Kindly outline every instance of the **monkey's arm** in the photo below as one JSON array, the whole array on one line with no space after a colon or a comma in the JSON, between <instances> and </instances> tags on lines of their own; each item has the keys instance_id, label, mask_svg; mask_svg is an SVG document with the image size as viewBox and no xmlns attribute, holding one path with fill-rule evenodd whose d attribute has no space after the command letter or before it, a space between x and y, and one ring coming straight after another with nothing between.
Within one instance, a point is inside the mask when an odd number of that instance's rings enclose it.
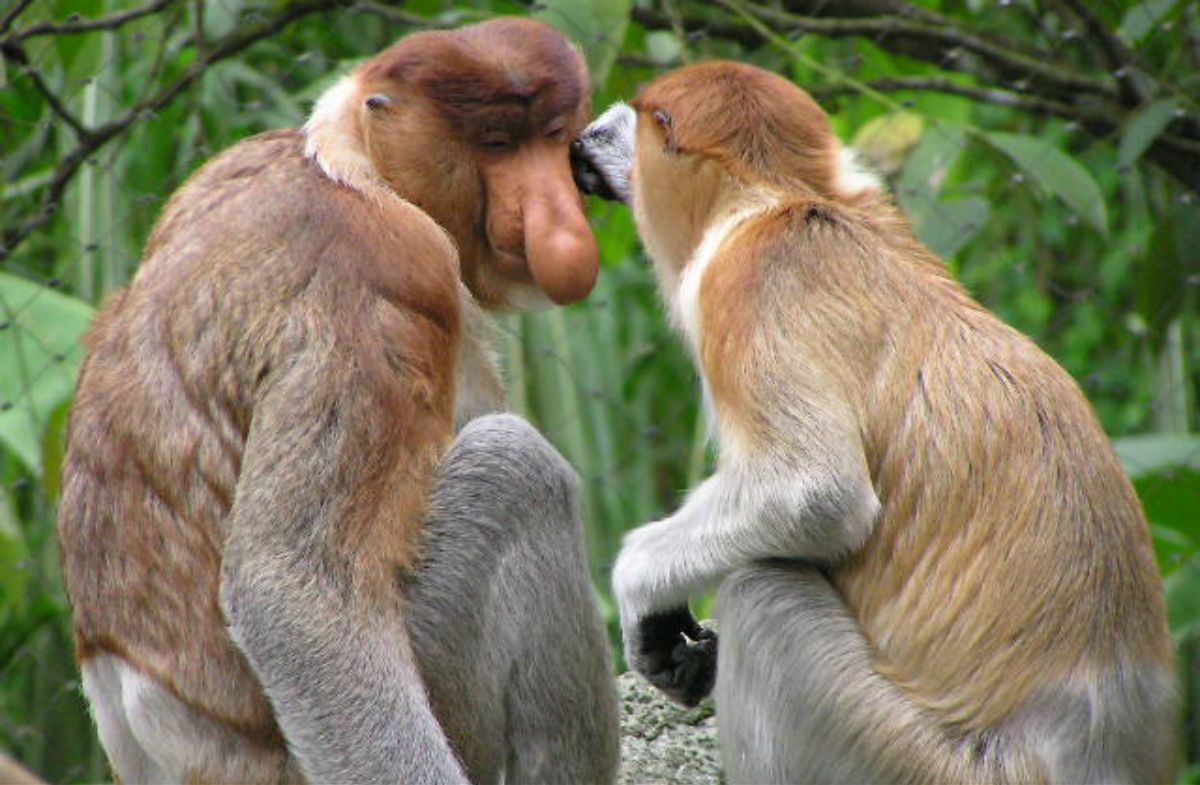
<instances>
[{"instance_id":1,"label":"monkey's arm","mask_svg":"<svg viewBox=\"0 0 1200 785\"><path fill-rule=\"evenodd\" d=\"M432 714L400 612L397 581L404 577L389 554L406 524L403 497L423 493L422 434L390 420L415 420L420 412L395 411L405 393L403 377L389 373L372 354L377 338L364 329L355 336L329 337L336 329L320 322L305 330L294 353L282 353L260 387L230 517L230 531L223 568L221 599L232 637L246 655L270 699L289 748L311 782L466 782L465 777ZM296 307L291 323L313 319L312 311Z\"/></svg>"},{"instance_id":2,"label":"monkey's arm","mask_svg":"<svg viewBox=\"0 0 1200 785\"><path fill-rule=\"evenodd\" d=\"M879 506L862 456L847 455L840 467L793 451L791 455L758 457L742 462L729 461L690 494L681 508L669 518L642 526L627 535L614 569L613 582L624 625L644 616L684 605L689 597L712 585L736 568L762 559L787 558L826 563L858 546L867 537Z\"/></svg>"},{"instance_id":3,"label":"monkey's arm","mask_svg":"<svg viewBox=\"0 0 1200 785\"><path fill-rule=\"evenodd\" d=\"M841 461L831 455L806 457L802 451L765 449L762 456L743 462L730 461L692 492L676 514L628 533L613 571L613 588L619 607L627 658L632 666L676 701L692 706L710 690L715 672L715 638L697 625L687 609L688 599L745 564L772 558L790 558L823 563L856 548L868 535L879 507L862 455L849 450Z\"/></svg>"},{"instance_id":4,"label":"monkey's arm","mask_svg":"<svg viewBox=\"0 0 1200 785\"><path fill-rule=\"evenodd\" d=\"M690 336L698 347L707 388L711 391L721 440L719 470L692 492L676 514L629 533L614 569L613 584L628 645L632 643L634 665L664 663L663 651L678 648L680 632L695 640L687 628L687 599L742 566L777 557L825 564L855 550L869 536L879 508L861 439L861 426L846 391L847 377L836 355L823 345L805 346L808 313L828 313L818 288L796 284L796 266L818 254L839 253L839 243L812 243L802 210L774 212L728 247L705 271L694 302L680 305L700 316L695 322L683 318L685 332L698 321L702 334ZM671 655L677 678L688 657Z\"/></svg>"}]
</instances>

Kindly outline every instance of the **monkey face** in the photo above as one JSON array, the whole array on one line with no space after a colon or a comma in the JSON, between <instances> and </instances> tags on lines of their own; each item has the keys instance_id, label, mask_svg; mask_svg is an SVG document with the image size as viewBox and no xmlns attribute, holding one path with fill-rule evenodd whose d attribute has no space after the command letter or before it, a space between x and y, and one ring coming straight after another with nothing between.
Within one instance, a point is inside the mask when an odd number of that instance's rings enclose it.
<instances>
[{"instance_id":1,"label":"monkey face","mask_svg":"<svg viewBox=\"0 0 1200 785\"><path fill-rule=\"evenodd\" d=\"M524 307L549 301L561 304L582 300L593 288L599 269L598 249L572 176L569 145L585 125L590 106L590 84L583 58L565 37L546 25L527 19L498 19L458 30L411 35L360 68L365 131L374 165L391 188L423 209L452 235L459 250L463 280L483 305Z\"/></svg>"}]
</instances>

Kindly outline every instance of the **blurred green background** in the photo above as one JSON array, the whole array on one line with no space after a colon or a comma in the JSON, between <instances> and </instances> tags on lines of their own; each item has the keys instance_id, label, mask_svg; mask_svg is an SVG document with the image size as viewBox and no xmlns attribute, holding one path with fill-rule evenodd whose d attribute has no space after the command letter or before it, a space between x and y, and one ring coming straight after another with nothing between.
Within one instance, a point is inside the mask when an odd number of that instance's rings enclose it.
<instances>
[{"instance_id":1,"label":"blurred green background","mask_svg":"<svg viewBox=\"0 0 1200 785\"><path fill-rule=\"evenodd\" d=\"M78 689L54 535L62 443L84 331L96 306L134 272L146 234L164 200L203 160L239 139L264 129L301 124L314 98L340 73L412 29L460 25L499 14L536 15L578 40L594 71L597 110L675 65L719 56L747 61L788 75L823 101L843 138L855 141L884 173L920 233L982 302L1047 349L1082 385L1115 443L1148 511L1160 556L1187 695L1183 733L1189 764L1200 761L1200 647L1200 440L1195 436L1200 370L1200 104L1200 5L1182 0L948 0L941 2L786 0L698 2L623 0L387 4L344 0L4 0L0 7L0 548L0 745L53 782L97 781L109 777ZM626 210L594 202L590 208L605 260L599 287L587 302L563 310L500 318L498 335L513 409L535 421L572 461L582 477L594 576L611 621L607 573L624 530L668 513L711 466L692 367L669 330Z\"/></svg>"}]
</instances>

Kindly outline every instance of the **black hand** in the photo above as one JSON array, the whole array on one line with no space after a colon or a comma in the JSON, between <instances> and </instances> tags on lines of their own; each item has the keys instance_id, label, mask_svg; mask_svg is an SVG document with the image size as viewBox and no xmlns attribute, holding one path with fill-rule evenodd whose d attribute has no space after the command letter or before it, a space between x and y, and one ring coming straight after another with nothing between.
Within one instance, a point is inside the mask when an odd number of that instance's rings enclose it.
<instances>
[{"instance_id":1,"label":"black hand","mask_svg":"<svg viewBox=\"0 0 1200 785\"><path fill-rule=\"evenodd\" d=\"M646 616L638 621L630 644L630 659L632 667L673 700L687 706L694 706L713 689L716 673L717 637L714 632L700 626L686 607L674 609Z\"/></svg>"}]
</instances>

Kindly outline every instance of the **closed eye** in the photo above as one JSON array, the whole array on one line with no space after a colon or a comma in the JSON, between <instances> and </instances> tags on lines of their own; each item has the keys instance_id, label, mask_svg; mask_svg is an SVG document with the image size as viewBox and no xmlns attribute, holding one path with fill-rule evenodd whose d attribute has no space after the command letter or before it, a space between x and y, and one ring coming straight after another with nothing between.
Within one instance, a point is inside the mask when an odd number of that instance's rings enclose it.
<instances>
[{"instance_id":1,"label":"closed eye","mask_svg":"<svg viewBox=\"0 0 1200 785\"><path fill-rule=\"evenodd\" d=\"M512 136L504 132L494 131L484 132L479 141L480 146L491 151L501 151L506 150L512 147Z\"/></svg>"}]
</instances>

